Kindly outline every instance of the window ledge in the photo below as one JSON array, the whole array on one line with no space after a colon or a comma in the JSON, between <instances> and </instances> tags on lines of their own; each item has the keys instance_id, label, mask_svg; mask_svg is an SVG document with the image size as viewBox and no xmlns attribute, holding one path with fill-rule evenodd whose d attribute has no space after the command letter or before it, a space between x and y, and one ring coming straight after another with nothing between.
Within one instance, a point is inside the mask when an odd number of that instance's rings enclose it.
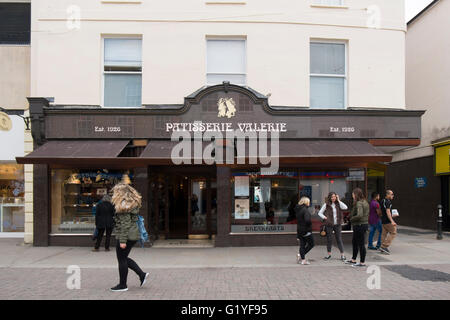
<instances>
[{"instance_id":1,"label":"window ledge","mask_svg":"<svg viewBox=\"0 0 450 320\"><path fill-rule=\"evenodd\" d=\"M205 4L208 5L246 5L246 1L206 1Z\"/></svg>"},{"instance_id":2,"label":"window ledge","mask_svg":"<svg viewBox=\"0 0 450 320\"><path fill-rule=\"evenodd\" d=\"M349 7L344 5L324 5L316 4L312 4L311 7L314 8L324 8L341 9L349 9Z\"/></svg>"},{"instance_id":3,"label":"window ledge","mask_svg":"<svg viewBox=\"0 0 450 320\"><path fill-rule=\"evenodd\" d=\"M102 0L101 3L104 4L141 4L142 2L143 1L135 0L136 1L128 0Z\"/></svg>"}]
</instances>

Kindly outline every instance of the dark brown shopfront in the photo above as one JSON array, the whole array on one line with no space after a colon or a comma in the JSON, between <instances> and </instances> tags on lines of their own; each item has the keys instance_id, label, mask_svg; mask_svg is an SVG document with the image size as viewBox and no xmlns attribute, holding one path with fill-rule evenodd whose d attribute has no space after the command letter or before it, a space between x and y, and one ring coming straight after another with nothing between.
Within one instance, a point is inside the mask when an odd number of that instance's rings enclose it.
<instances>
[{"instance_id":1,"label":"dark brown shopfront","mask_svg":"<svg viewBox=\"0 0 450 320\"><path fill-rule=\"evenodd\" d=\"M91 245L90 236L94 228L92 223L96 202L118 181L129 180L143 195L142 213L153 239L213 239L217 246L296 245L295 227L289 208L299 194L311 198L313 217L328 192L335 191L351 206L350 194L353 187L360 187L368 193L384 189L386 163L390 161L389 148L420 144L420 118L423 112L399 110L313 110L302 108L268 106L268 99L250 88L225 84L203 88L185 98L185 104L165 106L146 105L138 109L106 109L94 106L80 106L52 105L44 98L29 98L35 151L24 158L17 158L18 163L34 163L34 245ZM244 154L240 148L241 139L229 135L230 131L246 134ZM265 136L272 136L275 131L279 144L259 144ZM179 141L170 141L173 133L183 141L191 141L179 149ZM276 155L276 163L269 157L259 157L262 149L265 155ZM259 153L252 153L252 140L257 149ZM314 226L317 230L320 224L316 215ZM262 169L274 166L274 172Z\"/></svg>"}]
</instances>

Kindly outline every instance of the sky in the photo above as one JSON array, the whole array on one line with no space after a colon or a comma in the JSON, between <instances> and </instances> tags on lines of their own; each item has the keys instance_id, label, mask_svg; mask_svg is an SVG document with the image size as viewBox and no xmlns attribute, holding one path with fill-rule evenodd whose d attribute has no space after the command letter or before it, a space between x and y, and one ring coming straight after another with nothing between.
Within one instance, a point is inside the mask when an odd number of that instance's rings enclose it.
<instances>
[{"instance_id":1,"label":"sky","mask_svg":"<svg viewBox=\"0 0 450 320\"><path fill-rule=\"evenodd\" d=\"M405 0L405 14L406 22L407 22L411 19L417 14L424 9L427 5L433 1L434 0Z\"/></svg>"}]
</instances>

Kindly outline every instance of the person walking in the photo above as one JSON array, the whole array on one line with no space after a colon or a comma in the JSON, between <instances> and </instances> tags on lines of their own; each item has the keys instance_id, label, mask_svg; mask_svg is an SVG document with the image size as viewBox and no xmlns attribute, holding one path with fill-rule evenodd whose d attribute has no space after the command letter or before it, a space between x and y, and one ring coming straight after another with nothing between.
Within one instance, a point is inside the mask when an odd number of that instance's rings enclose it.
<instances>
[{"instance_id":1,"label":"person walking","mask_svg":"<svg viewBox=\"0 0 450 320\"><path fill-rule=\"evenodd\" d=\"M299 253L297 256L297 263L301 263L303 265L309 265L310 263L306 259L306 255L314 246L314 241L312 233L312 228L311 215L308 209L310 205L310 200L306 197L302 197L299 202L295 208L297 223L297 237L300 242Z\"/></svg>"},{"instance_id":2,"label":"person walking","mask_svg":"<svg viewBox=\"0 0 450 320\"><path fill-rule=\"evenodd\" d=\"M363 193L360 188L355 188L353 191L352 196L354 200L354 205L352 210L350 219L353 229L353 239L352 237L353 252L352 259L345 262L348 264L350 264L355 267L366 267L365 261L366 253L365 242L365 238L368 227L368 220L370 208L369 209L369 204L365 198ZM360 264L355 262L359 251L360 255Z\"/></svg>"},{"instance_id":3,"label":"person walking","mask_svg":"<svg viewBox=\"0 0 450 320\"><path fill-rule=\"evenodd\" d=\"M128 290L127 284L128 268L134 271L139 277L141 287L144 285L149 275L148 273L143 272L136 262L128 257L132 248L140 237L139 230L137 224L139 210L141 206L141 195L132 187L124 183L120 183L112 188L113 193L112 200L116 213L115 218L115 229L117 241L116 248L116 253L118 262L120 282L117 286L110 289L115 292Z\"/></svg>"},{"instance_id":4,"label":"person walking","mask_svg":"<svg viewBox=\"0 0 450 320\"><path fill-rule=\"evenodd\" d=\"M387 190L385 198L381 201L381 210L382 214L381 221L382 225L381 246L379 250L386 254L390 254L389 247L392 243L396 236L397 232L397 225L393 219L392 214L392 201L394 197L394 194L392 190Z\"/></svg>"},{"instance_id":5,"label":"person walking","mask_svg":"<svg viewBox=\"0 0 450 320\"><path fill-rule=\"evenodd\" d=\"M114 207L111 202L112 198L108 195L104 195L101 200L96 207L95 221L96 227L98 231L95 246L92 251L98 252L100 247L104 232L106 231L105 247L105 251L109 251L111 234L112 234L114 221L113 222L114 212Z\"/></svg>"},{"instance_id":6,"label":"person walking","mask_svg":"<svg viewBox=\"0 0 450 320\"><path fill-rule=\"evenodd\" d=\"M341 260L343 261L347 260L344 254L344 248L341 234L343 221L343 215L342 210L347 210L348 208L346 204L339 200L339 196L334 192L330 192L323 205L318 213L321 219L325 221L326 230L327 238L327 256L323 259L327 260L331 260L332 237L332 233L334 232L336 241L341 255Z\"/></svg>"},{"instance_id":7,"label":"person walking","mask_svg":"<svg viewBox=\"0 0 450 320\"><path fill-rule=\"evenodd\" d=\"M372 199L370 203L370 207L369 220L370 229L368 243L368 250L378 250L381 246L381 242L382 226L380 216L381 218L381 211L379 202L380 198L380 194L376 192L372 192ZM378 239L376 248L373 245L373 238L376 231L378 231Z\"/></svg>"}]
</instances>

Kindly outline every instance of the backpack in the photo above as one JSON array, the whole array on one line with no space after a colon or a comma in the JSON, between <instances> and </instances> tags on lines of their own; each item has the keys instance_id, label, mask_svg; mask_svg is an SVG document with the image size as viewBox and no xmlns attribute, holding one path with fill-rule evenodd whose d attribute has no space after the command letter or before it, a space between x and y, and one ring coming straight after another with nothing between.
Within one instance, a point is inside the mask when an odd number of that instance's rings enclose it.
<instances>
[{"instance_id":1,"label":"backpack","mask_svg":"<svg viewBox=\"0 0 450 320\"><path fill-rule=\"evenodd\" d=\"M140 235L139 243L141 244L141 247L144 247L145 242L148 242L149 240L148 234L145 228L144 219L141 215L138 215L137 225Z\"/></svg>"}]
</instances>

